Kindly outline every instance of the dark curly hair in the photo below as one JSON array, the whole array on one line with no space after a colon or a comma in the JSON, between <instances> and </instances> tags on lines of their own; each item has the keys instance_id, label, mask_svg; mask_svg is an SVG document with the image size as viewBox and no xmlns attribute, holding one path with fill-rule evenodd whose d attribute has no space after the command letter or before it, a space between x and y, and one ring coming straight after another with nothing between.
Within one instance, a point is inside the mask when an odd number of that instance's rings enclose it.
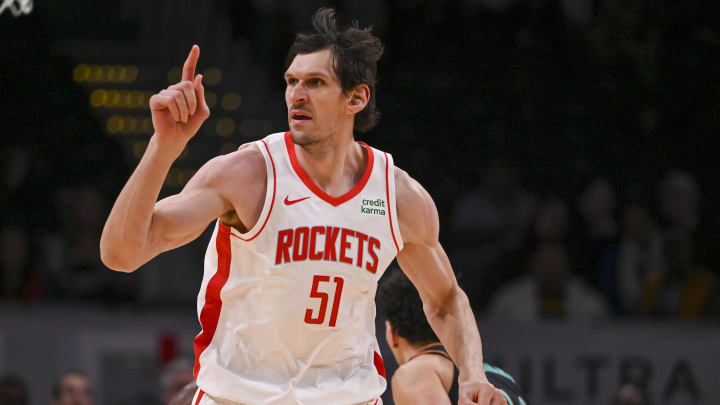
<instances>
[{"instance_id":1,"label":"dark curly hair","mask_svg":"<svg viewBox=\"0 0 720 405\"><path fill-rule=\"evenodd\" d=\"M385 274L380 283L376 297L376 301L379 311L390 323L399 336L404 337L410 344L422 344L440 341L429 324L424 313L421 299L415 287L400 269L392 268Z\"/></svg>"},{"instance_id":2,"label":"dark curly hair","mask_svg":"<svg viewBox=\"0 0 720 405\"><path fill-rule=\"evenodd\" d=\"M353 21L351 25L342 31L338 31L335 18L335 10L328 8L320 8L314 15L312 21L314 32L297 34L294 42L289 50L285 66L287 70L297 54L307 54L326 49L331 51L333 58L333 68L340 80L342 90L346 92L351 90L360 84L367 84L370 90L370 97L365 108L355 115L354 128L362 133L373 128L379 120L380 113L376 108L376 100L375 89L377 70L377 63L383 52L383 46L379 39L373 35L370 28L359 28L357 21Z\"/></svg>"}]
</instances>

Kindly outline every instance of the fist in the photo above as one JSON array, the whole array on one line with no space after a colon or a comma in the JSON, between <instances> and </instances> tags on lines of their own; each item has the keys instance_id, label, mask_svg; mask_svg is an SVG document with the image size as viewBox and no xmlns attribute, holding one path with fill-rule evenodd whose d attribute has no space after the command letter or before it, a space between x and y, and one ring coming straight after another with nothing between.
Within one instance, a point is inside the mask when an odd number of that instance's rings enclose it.
<instances>
[{"instance_id":1,"label":"fist","mask_svg":"<svg viewBox=\"0 0 720 405\"><path fill-rule=\"evenodd\" d=\"M198 46L194 44L183 67L182 81L167 88L152 96L149 103L152 116L152 120L159 146L173 150L179 155L187 143L197 132L202 124L210 116L210 111L205 100L204 89L202 82L202 75L195 75L195 71L199 57L200 50Z\"/></svg>"},{"instance_id":2,"label":"fist","mask_svg":"<svg viewBox=\"0 0 720 405\"><path fill-rule=\"evenodd\" d=\"M459 405L508 405L502 392L486 381L480 382L471 381L462 383L459 386Z\"/></svg>"}]
</instances>

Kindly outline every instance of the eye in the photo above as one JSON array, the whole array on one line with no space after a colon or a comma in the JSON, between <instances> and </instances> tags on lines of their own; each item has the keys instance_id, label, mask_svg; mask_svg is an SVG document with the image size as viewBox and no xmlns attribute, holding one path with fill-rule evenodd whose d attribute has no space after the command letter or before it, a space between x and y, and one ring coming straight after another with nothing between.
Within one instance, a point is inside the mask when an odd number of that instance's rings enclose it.
<instances>
[{"instance_id":1,"label":"eye","mask_svg":"<svg viewBox=\"0 0 720 405\"><path fill-rule=\"evenodd\" d=\"M293 85L297 84L298 79L294 78L291 77L286 79L286 83L289 85Z\"/></svg>"},{"instance_id":2,"label":"eye","mask_svg":"<svg viewBox=\"0 0 720 405\"><path fill-rule=\"evenodd\" d=\"M317 78L314 78L309 80L309 84L312 86L318 86L324 83L323 82L321 79Z\"/></svg>"}]
</instances>

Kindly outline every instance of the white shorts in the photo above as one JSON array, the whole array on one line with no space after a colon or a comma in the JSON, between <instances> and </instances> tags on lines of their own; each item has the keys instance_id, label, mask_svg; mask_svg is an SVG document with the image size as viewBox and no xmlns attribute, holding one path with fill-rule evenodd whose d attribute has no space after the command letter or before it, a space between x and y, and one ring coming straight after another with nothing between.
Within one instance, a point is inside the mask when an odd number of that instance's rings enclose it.
<instances>
[{"instance_id":1,"label":"white shorts","mask_svg":"<svg viewBox=\"0 0 720 405\"><path fill-rule=\"evenodd\" d=\"M251 405L249 404L243 404L239 403L212 397L202 391L203 390L198 389L192 401L192 405ZM356 405L383 405L383 402L381 398L377 398L366 403Z\"/></svg>"}]
</instances>

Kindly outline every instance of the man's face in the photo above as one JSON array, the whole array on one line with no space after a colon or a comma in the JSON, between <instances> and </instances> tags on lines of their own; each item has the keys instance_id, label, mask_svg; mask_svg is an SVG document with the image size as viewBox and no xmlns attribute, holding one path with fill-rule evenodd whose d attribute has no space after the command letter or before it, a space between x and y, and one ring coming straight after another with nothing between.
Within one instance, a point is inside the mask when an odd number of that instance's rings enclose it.
<instances>
[{"instance_id":1,"label":"man's face","mask_svg":"<svg viewBox=\"0 0 720 405\"><path fill-rule=\"evenodd\" d=\"M60 394L58 399L54 401L54 405L93 405L92 389L89 380L83 375L70 374L63 378L60 387Z\"/></svg>"},{"instance_id":2,"label":"man's face","mask_svg":"<svg viewBox=\"0 0 720 405\"><path fill-rule=\"evenodd\" d=\"M286 88L285 97L288 110L288 119L293 141L299 145L306 145L327 140L329 136L342 130L342 125L352 124L352 116L348 111L348 98L342 90L339 79L334 71L332 54L330 50L327 49L308 54L298 54L293 61L285 74Z\"/></svg>"}]
</instances>

